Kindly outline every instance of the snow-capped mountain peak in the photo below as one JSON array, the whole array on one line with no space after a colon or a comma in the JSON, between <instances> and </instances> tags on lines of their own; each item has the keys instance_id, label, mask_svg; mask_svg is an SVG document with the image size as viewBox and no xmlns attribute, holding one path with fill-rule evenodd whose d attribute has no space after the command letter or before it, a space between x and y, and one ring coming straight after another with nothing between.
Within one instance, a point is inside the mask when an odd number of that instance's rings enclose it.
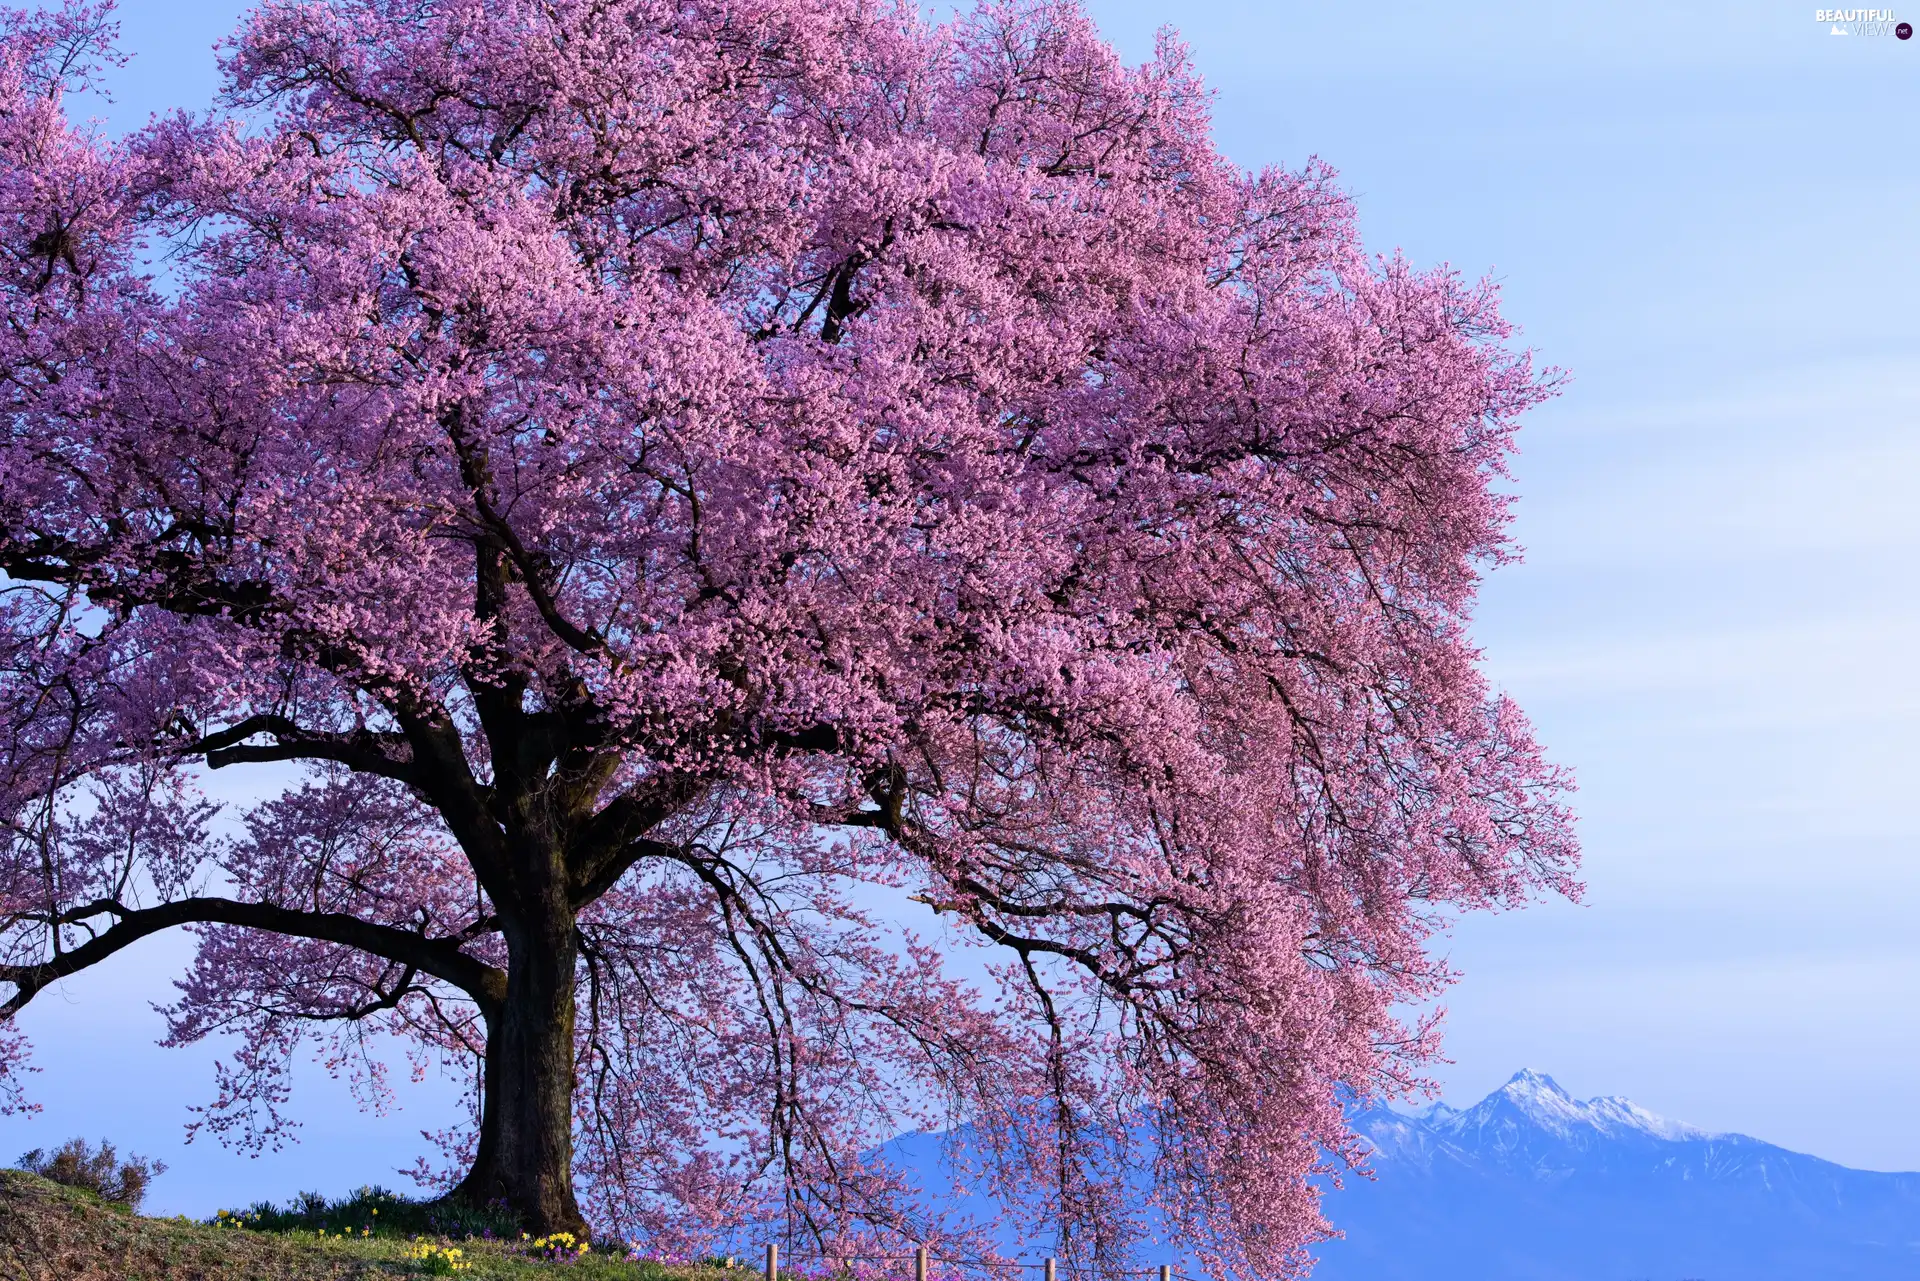
<instances>
[{"instance_id":1,"label":"snow-capped mountain peak","mask_svg":"<svg viewBox=\"0 0 1920 1281\"><path fill-rule=\"evenodd\" d=\"M1503 1091L1525 1093L1546 1093L1569 1099L1569 1093L1550 1076L1530 1068L1523 1068L1514 1074L1502 1088Z\"/></svg>"},{"instance_id":2,"label":"snow-capped mountain peak","mask_svg":"<svg viewBox=\"0 0 1920 1281\"><path fill-rule=\"evenodd\" d=\"M1618 1095L1578 1100L1545 1073L1524 1068L1481 1102L1463 1111L1431 1112L1426 1119L1433 1128L1456 1136L1493 1129L1508 1130L1521 1121L1559 1140L1579 1141L1584 1136L1618 1138L1638 1135L1667 1141L1681 1141L1713 1137L1710 1132L1660 1116Z\"/></svg>"},{"instance_id":3,"label":"snow-capped mountain peak","mask_svg":"<svg viewBox=\"0 0 1920 1281\"><path fill-rule=\"evenodd\" d=\"M1715 1281L1911 1281L1920 1275L1920 1176L1852 1170L1737 1134L1714 1134L1665 1119L1616 1096L1579 1100L1542 1072L1522 1072L1464 1111L1438 1102L1418 1111L1373 1107L1351 1118L1367 1148L1368 1176L1322 1181L1323 1210L1345 1239L1325 1242L1312 1281L1619 1281L1623 1278L1711 1278ZM882 1151L931 1207L971 1220L994 1237L1007 1257L1040 1257L1055 1248L1055 1235L997 1215L1021 1206L1045 1220L1046 1202L1010 1200L964 1173L987 1158L970 1126L950 1132L902 1135ZM1141 1183L1133 1189L1145 1205L1152 1189Z\"/></svg>"},{"instance_id":4,"label":"snow-capped mountain peak","mask_svg":"<svg viewBox=\"0 0 1920 1281\"><path fill-rule=\"evenodd\" d=\"M1523 1069L1514 1074L1496 1093L1524 1109L1556 1114L1568 1107L1576 1108L1580 1106L1565 1089L1550 1076L1530 1069Z\"/></svg>"},{"instance_id":5,"label":"snow-capped mountain peak","mask_svg":"<svg viewBox=\"0 0 1920 1281\"><path fill-rule=\"evenodd\" d=\"M1737 1277L1744 1281L1799 1281L1807 1276L1882 1281L1920 1277L1920 1175L1855 1171L1741 1135L1715 1133L1664 1118L1620 1096L1578 1099L1542 1072L1523 1071L1470 1107L1458 1111L1439 1103L1416 1113L1374 1109L1354 1119L1368 1145L1372 1179L1354 1180L1326 1199L1327 1214L1347 1239L1327 1246L1315 1281L1591 1281L1627 1277Z\"/></svg>"}]
</instances>

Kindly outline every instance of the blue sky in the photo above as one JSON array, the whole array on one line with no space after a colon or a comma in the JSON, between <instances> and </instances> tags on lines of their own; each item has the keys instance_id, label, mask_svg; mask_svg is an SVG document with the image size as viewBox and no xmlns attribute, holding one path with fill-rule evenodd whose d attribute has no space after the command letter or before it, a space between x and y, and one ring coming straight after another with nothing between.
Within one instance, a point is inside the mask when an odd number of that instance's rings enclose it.
<instances>
[{"instance_id":1,"label":"blue sky","mask_svg":"<svg viewBox=\"0 0 1920 1281\"><path fill-rule=\"evenodd\" d=\"M1284 4L1219 0L1095 0L1093 13L1130 58L1145 56L1156 26L1177 25L1218 96L1217 134L1244 165L1322 157L1343 173L1371 247L1498 277L1527 342L1574 379L1529 425L1516 471L1527 562L1488 583L1478 629L1491 674L1528 708L1554 755L1578 771L1589 900L1468 921L1446 945L1466 976L1450 999L1448 1097L1477 1098L1524 1064L1550 1072L1576 1094L1622 1093L1659 1112L1867 1168L1920 1170L1920 1112L1909 1105L1920 1055L1920 745L1920 580L1920 429L1920 41L1831 36L1810 7L1779 4ZM431 1082L389 1118L361 1116L317 1067L302 1071L305 1144L257 1161L179 1139L187 1105L211 1094L210 1052L153 1049L160 1021L147 1010L187 955L184 939L159 939L40 998L24 1020L39 1044L41 1117L0 1121L0 1157L77 1132L109 1136L173 1163L152 1204L171 1213L380 1179L418 1153L418 1130L443 1123L448 1094ZM204 105L215 83L211 48L243 7L228 0L122 0L126 42L139 56L119 81L116 126L171 104Z\"/></svg>"}]
</instances>

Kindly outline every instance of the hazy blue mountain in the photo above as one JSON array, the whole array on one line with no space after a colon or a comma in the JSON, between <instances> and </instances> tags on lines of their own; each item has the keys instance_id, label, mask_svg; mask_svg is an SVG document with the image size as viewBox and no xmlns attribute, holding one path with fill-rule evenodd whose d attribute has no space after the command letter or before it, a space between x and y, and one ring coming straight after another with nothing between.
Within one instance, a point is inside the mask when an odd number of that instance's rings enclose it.
<instances>
[{"instance_id":1,"label":"hazy blue mountain","mask_svg":"<svg viewBox=\"0 0 1920 1281\"><path fill-rule=\"evenodd\" d=\"M1361 1114L1355 1125L1374 1147L1372 1180L1352 1179L1326 1197L1327 1213L1346 1238L1325 1244L1315 1281L1920 1281L1920 1175L1857 1171L1744 1136L1712 1133L1655 1115L1619 1097L1576 1100L1544 1074L1526 1071L1464 1111L1440 1103L1417 1115L1382 1109ZM889 1156L948 1207L975 1205L982 1221L992 1218L993 1206L955 1189L942 1150L960 1135L908 1135L887 1146ZM1047 1246L1002 1235L1003 1249L1040 1256Z\"/></svg>"},{"instance_id":2,"label":"hazy blue mountain","mask_svg":"<svg viewBox=\"0 0 1920 1281\"><path fill-rule=\"evenodd\" d=\"M1654 1115L1619 1097L1575 1100L1546 1075L1525 1070L1473 1107L1458 1111L1443 1104L1413 1116L1382 1110L1360 1116L1357 1126L1375 1147L1373 1182L1354 1181L1328 1199L1328 1212L1347 1239L1326 1245L1318 1281L1799 1281L1913 1281L1920 1276L1920 1175L1856 1171L1738 1134L1715 1134Z\"/></svg>"}]
</instances>

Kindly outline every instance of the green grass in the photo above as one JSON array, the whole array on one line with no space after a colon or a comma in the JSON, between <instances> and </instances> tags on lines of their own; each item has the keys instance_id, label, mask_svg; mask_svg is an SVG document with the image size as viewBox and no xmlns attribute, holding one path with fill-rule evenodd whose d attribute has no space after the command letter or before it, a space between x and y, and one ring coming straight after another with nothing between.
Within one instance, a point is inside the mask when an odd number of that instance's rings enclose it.
<instances>
[{"instance_id":1,"label":"green grass","mask_svg":"<svg viewBox=\"0 0 1920 1281\"><path fill-rule=\"evenodd\" d=\"M246 1209L215 1217L215 1227L224 1219L239 1219L248 1229L277 1232L319 1232L413 1237L420 1236L458 1240L473 1238L518 1240L523 1226L516 1216L502 1208L475 1208L438 1202L415 1201L378 1187L363 1187L349 1196L331 1200L316 1192L302 1193L284 1207L261 1201Z\"/></svg>"},{"instance_id":2,"label":"green grass","mask_svg":"<svg viewBox=\"0 0 1920 1281\"><path fill-rule=\"evenodd\" d=\"M15 1170L0 1170L0 1276L10 1281L352 1281L437 1275L431 1263L407 1257L414 1233L429 1222L433 1207L371 1188L337 1201L309 1195L286 1207L261 1206L246 1215L249 1226L215 1226L183 1218L146 1218L92 1195ZM598 1246L574 1262L558 1263L527 1257L515 1231L513 1240L457 1239L448 1231L431 1234L442 1243L457 1246L469 1268L453 1274L463 1278L568 1281L738 1281L741 1273L627 1261ZM444 1216L443 1227L497 1232L502 1221L481 1216L457 1222ZM216 1216L215 1223L234 1223L237 1216Z\"/></svg>"}]
</instances>

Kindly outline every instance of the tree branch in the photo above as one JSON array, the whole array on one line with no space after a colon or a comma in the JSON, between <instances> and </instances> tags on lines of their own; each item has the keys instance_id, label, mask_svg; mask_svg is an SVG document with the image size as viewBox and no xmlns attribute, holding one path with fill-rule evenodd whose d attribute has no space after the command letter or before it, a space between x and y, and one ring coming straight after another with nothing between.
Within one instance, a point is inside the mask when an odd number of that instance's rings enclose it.
<instances>
[{"instance_id":1,"label":"tree branch","mask_svg":"<svg viewBox=\"0 0 1920 1281\"><path fill-rule=\"evenodd\" d=\"M186 924L224 924L337 943L417 969L465 992L487 1013L496 1010L505 997L506 973L462 952L451 938L435 938L343 914L304 912L267 903L253 903L217 897L192 897L144 909L105 908L117 918L114 925L85 944L38 964L0 965L0 982L13 983L17 992L0 1007L0 1016L12 1017L48 985L97 964L143 938L166 929Z\"/></svg>"},{"instance_id":2,"label":"tree branch","mask_svg":"<svg viewBox=\"0 0 1920 1281\"><path fill-rule=\"evenodd\" d=\"M415 787L421 783L410 762L397 759L387 751L389 746L408 746L404 737L359 730L346 734L327 734L306 730L285 717L258 714L196 741L186 749L188 754L205 755L209 767L217 769L236 764L277 762L301 759L331 760L360 772L383 776ZM245 740L263 734L272 735L277 741L272 745L248 744Z\"/></svg>"},{"instance_id":3,"label":"tree branch","mask_svg":"<svg viewBox=\"0 0 1920 1281\"><path fill-rule=\"evenodd\" d=\"M647 779L613 799L577 831L566 852L573 905L583 907L607 892L629 868L645 856L677 853L677 847L643 837L669 815L685 807L701 789L698 781L678 773Z\"/></svg>"}]
</instances>

